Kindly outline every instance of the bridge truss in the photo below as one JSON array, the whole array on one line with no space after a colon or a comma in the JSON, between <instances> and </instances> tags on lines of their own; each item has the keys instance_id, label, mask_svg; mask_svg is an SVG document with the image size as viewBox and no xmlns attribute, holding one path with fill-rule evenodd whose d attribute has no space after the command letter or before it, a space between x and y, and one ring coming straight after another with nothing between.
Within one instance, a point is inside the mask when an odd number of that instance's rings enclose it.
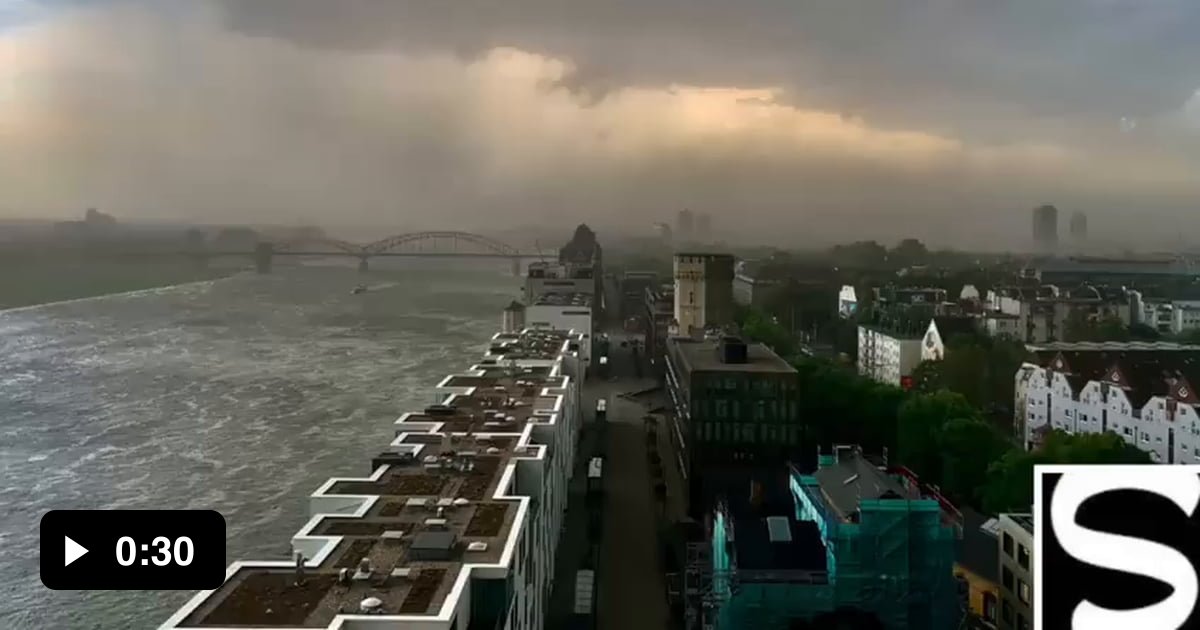
<instances>
[{"instance_id":1,"label":"bridge truss","mask_svg":"<svg viewBox=\"0 0 1200 630\"><path fill-rule=\"evenodd\" d=\"M472 233L459 231L425 231L395 235L366 244L358 244L341 240L320 238L299 240L275 244L273 250L278 253L318 251L351 255L366 258L373 256L404 253L473 254L483 253L496 256L519 257L524 254L515 247L495 239Z\"/></svg>"}]
</instances>

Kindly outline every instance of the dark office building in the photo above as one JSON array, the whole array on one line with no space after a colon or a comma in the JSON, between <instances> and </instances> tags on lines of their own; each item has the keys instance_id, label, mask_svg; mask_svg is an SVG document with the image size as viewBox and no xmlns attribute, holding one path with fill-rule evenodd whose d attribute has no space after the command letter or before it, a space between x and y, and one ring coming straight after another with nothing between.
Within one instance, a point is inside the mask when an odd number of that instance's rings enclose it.
<instances>
[{"instance_id":1,"label":"dark office building","mask_svg":"<svg viewBox=\"0 0 1200 630\"><path fill-rule=\"evenodd\" d=\"M606 307L603 297L603 274L602 249L594 232L585 224L580 224L576 229L570 241L559 250L559 262L572 267L572 277L581 278L589 277L594 279L592 294L596 297L592 307L598 322Z\"/></svg>"},{"instance_id":2,"label":"dark office building","mask_svg":"<svg viewBox=\"0 0 1200 630\"><path fill-rule=\"evenodd\" d=\"M656 377L662 378L665 371L664 365L668 339L673 319L674 295L674 288L670 285L664 285L657 287L648 287L644 293L645 345L646 351Z\"/></svg>"},{"instance_id":3,"label":"dark office building","mask_svg":"<svg viewBox=\"0 0 1200 630\"><path fill-rule=\"evenodd\" d=\"M632 317L641 317L645 312L646 291L651 288L659 286L657 273L650 271L630 271L624 273L620 283L621 298L620 313L622 318L626 320Z\"/></svg>"},{"instance_id":4,"label":"dark office building","mask_svg":"<svg viewBox=\"0 0 1200 630\"><path fill-rule=\"evenodd\" d=\"M748 468L756 469L786 462L800 445L801 431L797 416L797 375L794 368L762 344L748 344L736 337L724 336L719 339L699 340L678 337L668 340L666 386L675 410L670 431L688 487L688 511L697 519L710 510L712 497L725 491L721 480L727 471Z\"/></svg>"},{"instance_id":5,"label":"dark office building","mask_svg":"<svg viewBox=\"0 0 1200 630\"><path fill-rule=\"evenodd\" d=\"M1036 249L1041 252L1051 253L1057 248L1058 238L1058 210L1052 205L1043 205L1033 210L1033 238Z\"/></svg>"},{"instance_id":6,"label":"dark office building","mask_svg":"<svg viewBox=\"0 0 1200 630\"><path fill-rule=\"evenodd\" d=\"M1072 240L1076 241L1077 243L1085 241L1087 237L1088 227L1087 215L1077 211L1071 215L1069 223L1069 229Z\"/></svg>"},{"instance_id":7,"label":"dark office building","mask_svg":"<svg viewBox=\"0 0 1200 630\"><path fill-rule=\"evenodd\" d=\"M695 215L694 236L694 240L699 243L705 244L711 242L712 236L712 218L710 214L706 213L698 213Z\"/></svg>"},{"instance_id":8,"label":"dark office building","mask_svg":"<svg viewBox=\"0 0 1200 630\"><path fill-rule=\"evenodd\" d=\"M685 209L678 213L676 223L676 237L683 242L689 242L693 238L695 226L695 217L693 212Z\"/></svg>"}]
</instances>

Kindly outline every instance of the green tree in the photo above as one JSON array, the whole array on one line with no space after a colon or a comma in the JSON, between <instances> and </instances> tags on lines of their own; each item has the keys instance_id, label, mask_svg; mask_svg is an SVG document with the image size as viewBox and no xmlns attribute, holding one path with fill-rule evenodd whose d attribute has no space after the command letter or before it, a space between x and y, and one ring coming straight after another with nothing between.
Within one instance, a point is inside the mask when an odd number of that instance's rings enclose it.
<instances>
[{"instance_id":1,"label":"green tree","mask_svg":"<svg viewBox=\"0 0 1200 630\"><path fill-rule=\"evenodd\" d=\"M896 247L891 250L888 255L888 260L898 266L904 266L925 264L928 260L929 256L928 250L922 242L916 239L908 238L899 242Z\"/></svg>"},{"instance_id":2,"label":"green tree","mask_svg":"<svg viewBox=\"0 0 1200 630\"><path fill-rule=\"evenodd\" d=\"M742 333L751 340L765 344L782 357L790 357L797 353L798 348L794 338L789 331L780 324L772 317L756 309L746 309L740 323Z\"/></svg>"},{"instance_id":3,"label":"green tree","mask_svg":"<svg viewBox=\"0 0 1200 630\"><path fill-rule=\"evenodd\" d=\"M927 361L923 361L915 367L912 374L913 384L913 390L917 392L928 393L932 393L942 389L946 389L943 372L944 361L938 361L931 360Z\"/></svg>"},{"instance_id":4,"label":"green tree","mask_svg":"<svg viewBox=\"0 0 1200 630\"><path fill-rule=\"evenodd\" d=\"M884 246L874 241L859 241L851 244L834 246L830 251L830 257L836 266L865 269L881 269L887 266L888 251Z\"/></svg>"},{"instance_id":5,"label":"green tree","mask_svg":"<svg viewBox=\"0 0 1200 630\"><path fill-rule=\"evenodd\" d=\"M1056 430L1048 432L1042 447L1038 451L1028 452L1014 449L1006 453L988 469L988 483L983 487L982 500L983 509L990 513L1028 510L1032 504L1034 466L1038 464L1135 464L1152 462L1147 453L1125 442L1123 438L1111 432L1088 434L1069 434Z\"/></svg>"},{"instance_id":6,"label":"green tree","mask_svg":"<svg viewBox=\"0 0 1200 630\"><path fill-rule=\"evenodd\" d=\"M955 501L977 507L981 504L984 488L988 481L989 467L1013 447L991 424L975 418L953 418L946 422L937 436L941 454L941 487L944 493Z\"/></svg>"},{"instance_id":7,"label":"green tree","mask_svg":"<svg viewBox=\"0 0 1200 630\"><path fill-rule=\"evenodd\" d=\"M1070 342L1093 341L1128 341L1131 337L1130 330L1119 317L1111 315L1097 318L1083 310L1077 308L1069 313L1064 325L1064 339Z\"/></svg>"},{"instance_id":8,"label":"green tree","mask_svg":"<svg viewBox=\"0 0 1200 630\"><path fill-rule=\"evenodd\" d=\"M1131 339L1142 341L1156 341L1161 339L1162 335L1153 327L1143 323L1134 323L1129 326L1129 334Z\"/></svg>"},{"instance_id":9,"label":"green tree","mask_svg":"<svg viewBox=\"0 0 1200 630\"><path fill-rule=\"evenodd\" d=\"M1175 338L1179 343L1190 344L1196 344L1200 345L1200 328L1192 328L1194 329L1185 330L1178 334Z\"/></svg>"},{"instance_id":10,"label":"green tree","mask_svg":"<svg viewBox=\"0 0 1200 630\"><path fill-rule=\"evenodd\" d=\"M898 408L896 444L897 442L897 459L927 482L941 484L942 456L939 435L947 423L953 419L979 419L978 412L961 394L943 390L930 394L920 394L909 398Z\"/></svg>"},{"instance_id":11,"label":"green tree","mask_svg":"<svg viewBox=\"0 0 1200 630\"><path fill-rule=\"evenodd\" d=\"M945 357L941 361L920 363L914 372L914 382L918 391L929 392L945 389L961 394L985 416L1004 429L1010 428L1014 395L1014 375L1026 358L1027 352L1021 344L1003 339L994 339L981 335L960 335L947 340Z\"/></svg>"}]
</instances>

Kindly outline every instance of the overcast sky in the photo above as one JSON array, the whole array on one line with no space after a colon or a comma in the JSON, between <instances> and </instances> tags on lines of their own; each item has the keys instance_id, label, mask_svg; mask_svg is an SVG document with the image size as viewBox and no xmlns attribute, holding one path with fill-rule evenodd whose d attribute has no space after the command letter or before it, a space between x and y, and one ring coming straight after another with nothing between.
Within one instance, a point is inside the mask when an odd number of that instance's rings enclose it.
<instances>
[{"instance_id":1,"label":"overcast sky","mask_svg":"<svg viewBox=\"0 0 1200 630\"><path fill-rule=\"evenodd\" d=\"M1024 246L1029 240L1030 208L1045 202L1088 213L1095 232L1142 243L1200 233L1200 4L1195 0L503 0L0 0L0 216L69 216L93 205L123 217L443 228L579 222L639 231L685 207L712 212L715 225L783 243L858 236L886 240L912 235L945 244Z\"/></svg>"}]
</instances>

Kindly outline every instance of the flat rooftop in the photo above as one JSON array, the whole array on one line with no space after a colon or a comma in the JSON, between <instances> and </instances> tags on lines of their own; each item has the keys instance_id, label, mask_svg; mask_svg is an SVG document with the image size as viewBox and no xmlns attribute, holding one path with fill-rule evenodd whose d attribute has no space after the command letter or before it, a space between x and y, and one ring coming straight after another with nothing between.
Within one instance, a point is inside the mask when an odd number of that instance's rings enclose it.
<instances>
[{"instance_id":1,"label":"flat rooftop","mask_svg":"<svg viewBox=\"0 0 1200 630\"><path fill-rule=\"evenodd\" d=\"M558 398L556 394L545 394L547 388L556 389L566 386L566 377L537 376L533 373L523 373L518 370L515 374L489 377L484 376L454 375L444 380L440 386L470 388L470 393L461 393L450 396L442 404L432 405L419 412L408 413L396 424L398 431L407 423L441 423L440 431L454 433L520 433L537 412L552 412Z\"/></svg>"},{"instance_id":2,"label":"flat rooftop","mask_svg":"<svg viewBox=\"0 0 1200 630\"><path fill-rule=\"evenodd\" d=\"M685 371L770 373L787 374L796 374L796 369L761 343L747 343L747 363L725 363L718 358L719 342L714 340L700 340L684 337L675 337L668 341L671 351L681 360Z\"/></svg>"},{"instance_id":3,"label":"flat rooftop","mask_svg":"<svg viewBox=\"0 0 1200 630\"><path fill-rule=\"evenodd\" d=\"M337 615L359 613L361 602L372 597L380 601L376 614L399 615L426 615L438 613L466 564L494 564L499 562L519 507L519 501L494 499L505 466L514 455L515 436L501 439L486 437L473 438L470 444L443 439L436 444L427 444L409 463L385 465L370 478L333 480L324 490L325 496L366 495L378 498L362 516L323 515L301 535L341 538L334 548L322 558L319 566L306 568L299 583L293 567L249 567L239 570L185 619L183 626L251 627L264 626L327 627Z\"/></svg>"},{"instance_id":4,"label":"flat rooftop","mask_svg":"<svg viewBox=\"0 0 1200 630\"><path fill-rule=\"evenodd\" d=\"M593 301L593 297L590 293L574 292L549 292L541 295L536 298L533 303L534 306L568 306L586 308L591 308Z\"/></svg>"},{"instance_id":5,"label":"flat rooftop","mask_svg":"<svg viewBox=\"0 0 1200 630\"><path fill-rule=\"evenodd\" d=\"M795 520L794 515L776 515L756 518L752 517L734 518L735 542L738 568L745 571L803 571L824 572L826 568L826 552L819 529L815 523Z\"/></svg>"},{"instance_id":6,"label":"flat rooftop","mask_svg":"<svg viewBox=\"0 0 1200 630\"><path fill-rule=\"evenodd\" d=\"M1004 515L1023 528L1032 536L1034 532L1034 524L1032 514L1018 514L1010 513Z\"/></svg>"},{"instance_id":7,"label":"flat rooftop","mask_svg":"<svg viewBox=\"0 0 1200 630\"><path fill-rule=\"evenodd\" d=\"M528 329L519 333L501 333L494 336L490 343L486 360L498 361L539 360L552 361L562 353L564 345L572 338L568 331L539 329Z\"/></svg>"},{"instance_id":8,"label":"flat rooftop","mask_svg":"<svg viewBox=\"0 0 1200 630\"><path fill-rule=\"evenodd\" d=\"M893 496L897 498L920 499L920 495L907 489L898 481L864 457L856 456L847 456L839 459L836 463L819 468L813 475L816 479L827 502L837 513L842 520L847 521L859 510L859 501L864 500L873 500Z\"/></svg>"},{"instance_id":9,"label":"flat rooftop","mask_svg":"<svg viewBox=\"0 0 1200 630\"><path fill-rule=\"evenodd\" d=\"M1148 342L1142 341L1120 342L1112 341L1110 342L1058 342L1027 344L1026 349L1033 352L1046 351L1062 351L1067 352L1092 351L1200 351L1200 346L1170 342Z\"/></svg>"}]
</instances>

